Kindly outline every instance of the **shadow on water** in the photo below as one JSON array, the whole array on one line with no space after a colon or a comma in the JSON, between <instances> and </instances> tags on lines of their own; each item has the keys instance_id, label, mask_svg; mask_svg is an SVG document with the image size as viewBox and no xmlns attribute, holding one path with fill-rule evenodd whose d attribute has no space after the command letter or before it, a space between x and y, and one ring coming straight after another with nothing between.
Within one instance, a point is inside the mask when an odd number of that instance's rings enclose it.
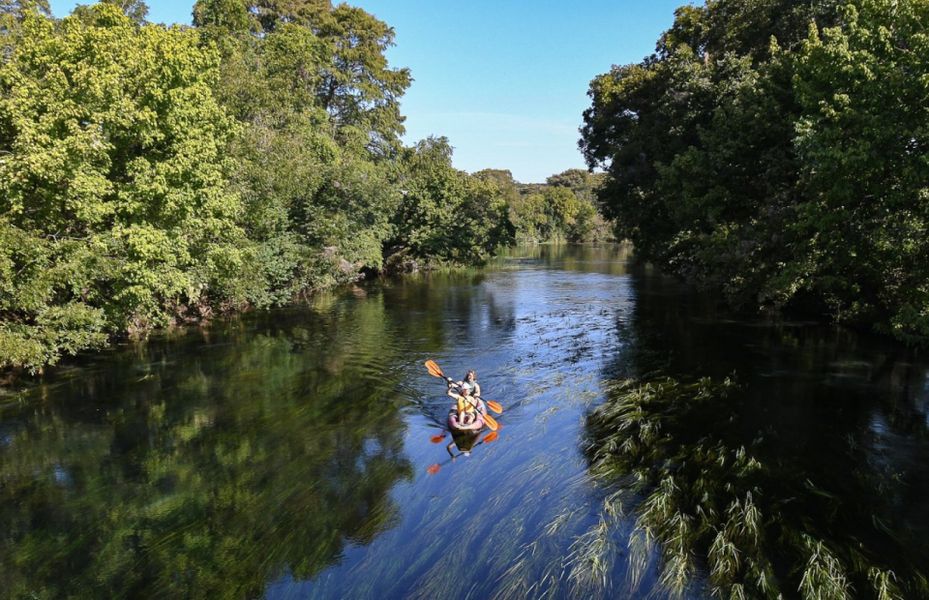
<instances>
[{"instance_id":1,"label":"shadow on water","mask_svg":"<svg viewBox=\"0 0 929 600\"><path fill-rule=\"evenodd\" d=\"M834 583L839 566L858 597L869 597L876 581L918 598L929 536L924 500L929 492L926 364L910 351L879 340L810 324L734 319L709 299L630 263L629 248L538 246L520 249L483 270L425 275L357 286L314 298L311 305L253 315L83 358L0 402L0 583L9 597L495 598L666 597L676 581L685 581L683 596L698 598L753 576L747 557L789 598L804 581ZM476 368L485 396L504 405L497 439L449 456L445 386L421 366L431 357L453 378ZM642 393L637 383L664 381L660 392ZM745 524L758 521L757 538ZM719 387L732 374L736 385Z\"/></svg>"},{"instance_id":2,"label":"shadow on water","mask_svg":"<svg viewBox=\"0 0 929 600\"><path fill-rule=\"evenodd\" d=\"M586 420L585 451L592 475L608 490L604 513L635 523L627 543L633 593L638 573L657 572L660 587L669 595L711 593L721 597L888 598L929 597L929 521L922 507L929 491L929 422L926 366L919 361L918 354L887 341L815 324L738 320L718 312L711 298L681 292L680 287L654 277L638 282L636 307L629 322L619 324L631 346L607 371L620 380L607 388L606 400Z\"/></svg>"}]
</instances>

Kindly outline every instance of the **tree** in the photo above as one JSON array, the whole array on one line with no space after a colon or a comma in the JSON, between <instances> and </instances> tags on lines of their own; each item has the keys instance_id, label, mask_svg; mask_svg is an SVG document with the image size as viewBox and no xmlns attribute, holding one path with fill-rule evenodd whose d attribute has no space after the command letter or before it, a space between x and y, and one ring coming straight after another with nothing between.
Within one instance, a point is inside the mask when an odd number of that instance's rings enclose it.
<instances>
[{"instance_id":1,"label":"tree","mask_svg":"<svg viewBox=\"0 0 929 600\"><path fill-rule=\"evenodd\" d=\"M170 321L164 306L197 303L206 295L234 302L243 300L237 279L250 251L234 218L242 205L225 189L229 166L223 155L234 125L215 102L209 85L217 73L217 56L200 48L194 32L136 25L115 6L100 3L83 15L64 19L59 31L50 19L27 13L17 36L12 57L0 66L0 149L5 156L0 166L0 211L6 216L7 240L26 235L41 241L34 257L7 247L7 276L3 282L3 346L31 347L29 354L5 352L0 362L35 367L99 340L98 331L136 330ZM79 340L69 333L76 324L93 334ZM33 272L32 281L8 274Z\"/></svg>"},{"instance_id":2,"label":"tree","mask_svg":"<svg viewBox=\"0 0 929 600\"><path fill-rule=\"evenodd\" d=\"M143 0L103 0L99 4L80 7L60 22L32 10L37 4L7 1L0 16L4 60L0 65L0 353L0 365L36 369L120 333L144 334L153 327L207 319L215 312L283 304L304 293L383 270L385 257L400 252L422 262L458 265L480 262L514 236L505 210L514 188L453 170L447 142L431 141L415 149L402 149L399 98L411 82L408 70L389 67L385 54L395 35L388 25L359 9L317 0L199 0L193 10L195 29L147 25Z\"/></svg>"},{"instance_id":3,"label":"tree","mask_svg":"<svg viewBox=\"0 0 929 600\"><path fill-rule=\"evenodd\" d=\"M318 29L318 36L329 44L332 50L332 64L325 70L319 86L318 97L321 107L329 113L334 125L342 131L342 138L360 143L376 155L396 153L403 130L398 100L412 82L409 69L389 69L385 54L387 48L393 44L394 30L363 10L342 4L321 19ZM364 135L352 137L352 133L360 128Z\"/></svg>"},{"instance_id":4,"label":"tree","mask_svg":"<svg viewBox=\"0 0 929 600\"><path fill-rule=\"evenodd\" d=\"M403 133L403 119L399 110L399 99L412 82L409 69L391 69L384 53L393 44L394 32L388 25L361 9L342 4L333 8L328 0L267 0L259 2L237 2L233 0L197 0L193 10L195 25L227 33L243 34L252 31L262 38L283 28L299 29L311 34L325 45L328 64L319 69L315 93L317 106L327 112L341 145L352 148L352 152L367 151L375 157L393 156L400 148L399 136Z\"/></svg>"},{"instance_id":5,"label":"tree","mask_svg":"<svg viewBox=\"0 0 929 600\"><path fill-rule=\"evenodd\" d=\"M929 339L929 242L926 233L929 226L929 118L923 106L929 78L929 48L924 33L929 24L928 3L864 0L843 7L839 27L812 28L800 51L793 57L796 65L795 90L801 113L796 125L795 145L800 158L803 199L797 210L795 257L784 273L784 283L805 289L824 299L832 312L848 320L882 320L882 329L904 339Z\"/></svg>"},{"instance_id":6,"label":"tree","mask_svg":"<svg viewBox=\"0 0 929 600\"><path fill-rule=\"evenodd\" d=\"M926 25L925 3L859 0L840 7L832 1L802 4L768 0L721 0L704 6L680 8L673 27L660 38L656 53L637 64L618 67L590 82L591 107L585 111L581 147L590 166L606 169L610 177L599 193L605 213L616 221L619 234L632 240L641 256L725 292L732 303L801 310L826 315L840 322L870 323L903 339L927 338L929 309L923 245L925 181L923 131L927 125L918 98L927 69L918 28Z\"/></svg>"},{"instance_id":7,"label":"tree","mask_svg":"<svg viewBox=\"0 0 929 600\"><path fill-rule=\"evenodd\" d=\"M192 10L193 25L206 31L215 30L216 35L242 34L257 30L260 25L246 2L239 0L196 0Z\"/></svg>"},{"instance_id":8,"label":"tree","mask_svg":"<svg viewBox=\"0 0 929 600\"><path fill-rule=\"evenodd\" d=\"M400 181L403 197L393 218L394 233L388 243L393 252L408 250L415 258L434 257L449 263L467 263L482 262L497 246L511 242L513 233L507 217L507 204L500 189L493 181L470 176L453 168L451 163L452 149L446 138L426 138L404 153L404 175Z\"/></svg>"},{"instance_id":9,"label":"tree","mask_svg":"<svg viewBox=\"0 0 929 600\"><path fill-rule=\"evenodd\" d=\"M142 0L99 0L101 3L113 5L120 9L126 16L139 25L146 23L146 19L149 9L146 3ZM91 20L95 18L90 5L78 5L74 10L72 14L75 16L82 16Z\"/></svg>"},{"instance_id":10,"label":"tree","mask_svg":"<svg viewBox=\"0 0 929 600\"><path fill-rule=\"evenodd\" d=\"M47 17L51 17L51 9L48 0L0 0L0 17L13 17L17 19L22 19L27 12L36 12Z\"/></svg>"}]
</instances>

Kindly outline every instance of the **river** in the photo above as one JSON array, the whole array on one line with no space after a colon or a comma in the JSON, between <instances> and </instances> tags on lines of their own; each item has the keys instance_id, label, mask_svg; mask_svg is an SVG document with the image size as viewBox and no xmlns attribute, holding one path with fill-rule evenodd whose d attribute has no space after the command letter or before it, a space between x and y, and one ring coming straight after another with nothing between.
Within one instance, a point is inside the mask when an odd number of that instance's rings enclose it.
<instances>
[{"instance_id":1,"label":"river","mask_svg":"<svg viewBox=\"0 0 929 600\"><path fill-rule=\"evenodd\" d=\"M378 598L662 597L660 548L653 544L643 555L630 550L637 521L635 506L617 517L607 501L623 481L605 482L591 474L589 414L610 398L610 380L661 375L687 380L731 377L738 385L725 407L711 409L692 425L701 432L725 425L727 440L748 445L777 474L752 484L779 508L764 519L789 521L798 534L814 536L836 552L915 581L929 572L929 363L917 352L876 337L814 323L733 316L708 297L632 263L628 247L541 246L509 252L484 269L365 283L314 297L305 305L218 321L205 328L163 334L69 361L42 379L0 397L0 596L52 598ZM503 404L498 438L461 453L443 427L448 406L444 382L429 376L422 362L431 358L456 379L475 368L485 396ZM686 597L708 597L707 566L699 557ZM788 557L775 557L785 586L796 573ZM852 576L854 596L872 597Z\"/></svg>"}]
</instances>

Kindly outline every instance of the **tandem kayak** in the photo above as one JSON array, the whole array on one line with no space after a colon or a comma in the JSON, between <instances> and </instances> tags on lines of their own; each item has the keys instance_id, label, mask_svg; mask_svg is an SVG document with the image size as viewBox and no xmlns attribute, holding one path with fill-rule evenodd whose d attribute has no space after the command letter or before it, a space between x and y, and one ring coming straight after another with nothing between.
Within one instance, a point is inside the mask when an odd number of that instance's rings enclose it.
<instances>
[{"instance_id":1,"label":"tandem kayak","mask_svg":"<svg viewBox=\"0 0 929 600\"><path fill-rule=\"evenodd\" d=\"M476 420L466 425L459 424L457 410L452 409L448 415L448 426L452 432L479 432L486 425L482 414L478 411Z\"/></svg>"}]
</instances>

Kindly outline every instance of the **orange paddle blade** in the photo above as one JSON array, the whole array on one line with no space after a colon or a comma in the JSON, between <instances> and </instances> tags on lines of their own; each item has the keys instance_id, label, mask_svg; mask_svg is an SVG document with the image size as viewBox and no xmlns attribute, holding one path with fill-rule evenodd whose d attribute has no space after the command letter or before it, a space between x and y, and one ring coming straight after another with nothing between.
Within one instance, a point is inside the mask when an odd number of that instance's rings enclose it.
<instances>
[{"instance_id":1,"label":"orange paddle blade","mask_svg":"<svg viewBox=\"0 0 929 600\"><path fill-rule=\"evenodd\" d=\"M486 425L492 432L496 432L499 427L499 425L495 419L488 414L482 416Z\"/></svg>"},{"instance_id":2,"label":"orange paddle blade","mask_svg":"<svg viewBox=\"0 0 929 600\"><path fill-rule=\"evenodd\" d=\"M437 464L433 464L427 468L427 473L431 475L435 474L440 470L441 466L442 465Z\"/></svg>"},{"instance_id":3,"label":"orange paddle blade","mask_svg":"<svg viewBox=\"0 0 929 600\"><path fill-rule=\"evenodd\" d=\"M497 431L492 431L492 432L486 435L483 439L483 443L488 443L492 442L497 439L499 435Z\"/></svg>"},{"instance_id":4,"label":"orange paddle blade","mask_svg":"<svg viewBox=\"0 0 929 600\"><path fill-rule=\"evenodd\" d=\"M425 365L428 371L432 376L436 377L445 378L445 376L440 367L431 359L424 362L424 366Z\"/></svg>"},{"instance_id":5,"label":"orange paddle blade","mask_svg":"<svg viewBox=\"0 0 929 600\"><path fill-rule=\"evenodd\" d=\"M486 400L485 402L488 408L493 411L499 414L503 414L503 409L502 405L498 402L490 400Z\"/></svg>"},{"instance_id":6,"label":"orange paddle blade","mask_svg":"<svg viewBox=\"0 0 929 600\"><path fill-rule=\"evenodd\" d=\"M430 441L435 444L438 443L442 442L445 438L445 433L441 434L434 435L430 437Z\"/></svg>"}]
</instances>

